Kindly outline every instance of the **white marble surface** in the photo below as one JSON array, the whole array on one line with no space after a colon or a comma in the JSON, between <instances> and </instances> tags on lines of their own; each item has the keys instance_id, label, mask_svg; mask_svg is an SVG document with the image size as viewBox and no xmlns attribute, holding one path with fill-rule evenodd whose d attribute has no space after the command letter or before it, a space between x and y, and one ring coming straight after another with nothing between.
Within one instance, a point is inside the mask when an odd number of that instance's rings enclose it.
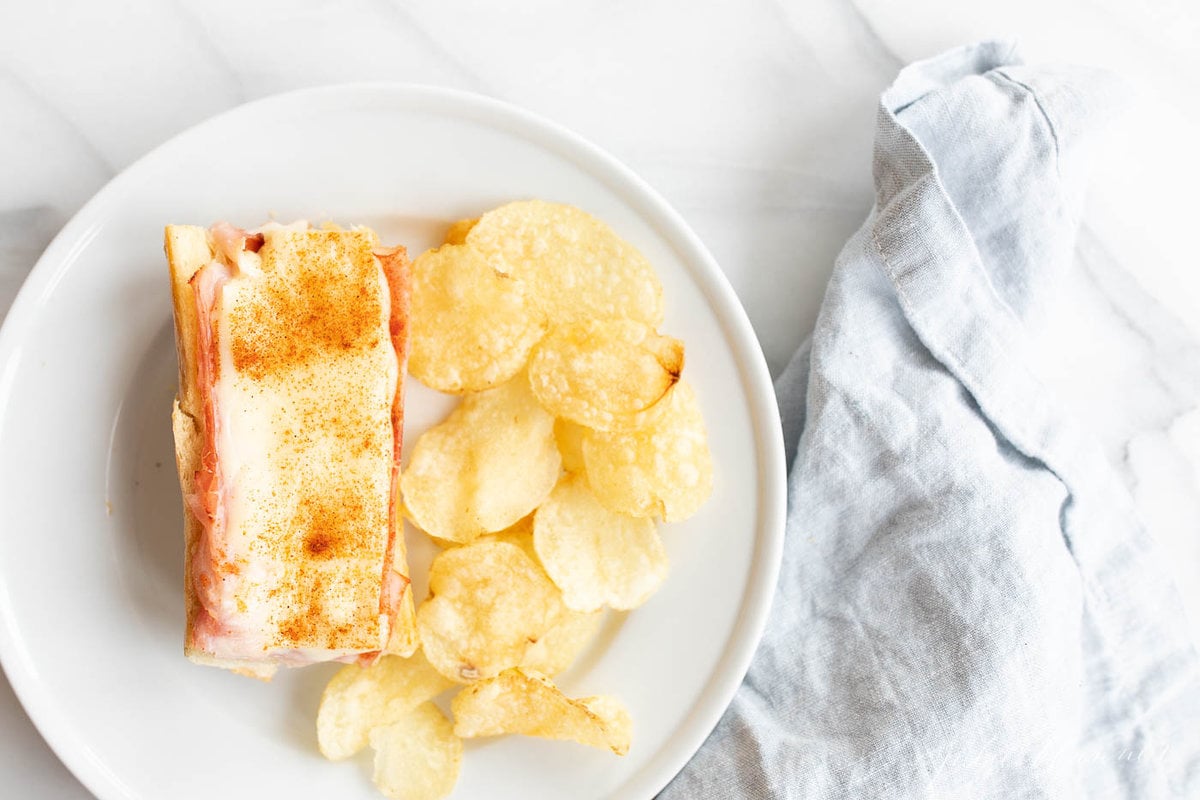
<instances>
[{"instance_id":1,"label":"white marble surface","mask_svg":"<svg viewBox=\"0 0 1200 800\"><path fill-rule=\"evenodd\" d=\"M869 158L876 97L901 64L980 37L1017 37L1029 60L1067 60L1113 68L1128 78L1137 93L1096 170L1076 271L1063 284L1054 346L1045 351L1058 390L1097 430L1178 574L1194 621L1200 619L1200 261L1194 239L1195 188L1200 184L1200 50L1200 7L1188 0L1019 0L972 9L952 0L748 0L744 2L428 2L274 0L270 2L118 0L114 2L5 3L0 28L0 315L56 230L109 178L161 141L216 112L268 94L309 85L362 80L393 80L445 85L485 93L528 107L579 131L629 164L678 207L713 252L745 303L774 372L811 328L836 252L865 215L872 197ZM0 796L80 799L89 796L40 740L6 683L0 678Z\"/></svg>"}]
</instances>

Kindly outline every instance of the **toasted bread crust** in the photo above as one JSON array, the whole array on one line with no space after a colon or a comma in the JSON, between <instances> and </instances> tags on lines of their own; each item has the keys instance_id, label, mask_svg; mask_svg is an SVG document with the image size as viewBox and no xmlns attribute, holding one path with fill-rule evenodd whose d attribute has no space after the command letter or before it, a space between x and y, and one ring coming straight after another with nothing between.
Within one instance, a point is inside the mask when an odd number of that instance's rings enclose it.
<instances>
[{"instance_id":1,"label":"toasted bread crust","mask_svg":"<svg viewBox=\"0 0 1200 800\"><path fill-rule=\"evenodd\" d=\"M184 413L198 420L203 418L198 382L197 359L198 317L191 280L196 273L215 257L207 230L197 226L172 226L165 228L165 248L170 268L179 372L179 406Z\"/></svg>"}]
</instances>

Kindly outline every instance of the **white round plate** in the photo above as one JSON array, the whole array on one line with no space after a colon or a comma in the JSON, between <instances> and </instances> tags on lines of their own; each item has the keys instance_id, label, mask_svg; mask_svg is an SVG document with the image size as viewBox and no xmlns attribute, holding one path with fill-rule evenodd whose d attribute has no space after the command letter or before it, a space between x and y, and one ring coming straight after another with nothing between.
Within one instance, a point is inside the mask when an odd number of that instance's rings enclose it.
<instances>
[{"instance_id":1,"label":"white round plate","mask_svg":"<svg viewBox=\"0 0 1200 800\"><path fill-rule=\"evenodd\" d=\"M663 529L673 571L664 586L642 609L610 617L598 642L560 681L569 694L616 694L628 704L635 724L633 749L623 758L570 743L511 737L469 742L456 798L648 797L665 785L710 733L746 671L774 591L782 543L785 487L780 427L767 370L747 318L714 261L679 216L626 167L561 127L496 101L450 91L389 85L358 85L301 91L256 102L209 120L163 145L114 179L63 229L32 272L0 333L0 653L6 673L38 728L69 768L100 798L310 797L375 798L368 753L349 763L328 763L316 752L314 722L318 699L333 665L286 671L270 685L190 663L182 655L183 602L181 510L168 417L176 379L168 274L160 243L165 223L207 224L222 218L250 227L270 218L365 223L415 254L438 242L449 223L520 197L572 203L600 217L649 256L665 285L667 331L687 342L686 377L695 385L708 424L717 470L715 494L696 518ZM449 402L411 382L407 442L445 411Z\"/></svg>"}]
</instances>

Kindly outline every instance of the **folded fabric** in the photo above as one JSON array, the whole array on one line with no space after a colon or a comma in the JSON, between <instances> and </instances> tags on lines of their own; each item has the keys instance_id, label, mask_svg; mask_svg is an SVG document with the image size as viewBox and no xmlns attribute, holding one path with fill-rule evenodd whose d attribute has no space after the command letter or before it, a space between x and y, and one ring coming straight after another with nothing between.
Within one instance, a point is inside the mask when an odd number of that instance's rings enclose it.
<instances>
[{"instance_id":1,"label":"folded fabric","mask_svg":"<svg viewBox=\"0 0 1200 800\"><path fill-rule=\"evenodd\" d=\"M986 42L907 67L881 97L874 161L876 206L838 258L813 336L777 383L791 467L788 524L780 583L765 637L733 705L697 756L661 795L665 798L1200 798L1200 662L1176 596L1127 493L1087 431L1058 406L1030 368L1027 320L1033 308L1053 308L1052 277L1071 266L1089 135L1111 104L1114 83L1099 71L1021 66L1008 45Z\"/></svg>"}]
</instances>

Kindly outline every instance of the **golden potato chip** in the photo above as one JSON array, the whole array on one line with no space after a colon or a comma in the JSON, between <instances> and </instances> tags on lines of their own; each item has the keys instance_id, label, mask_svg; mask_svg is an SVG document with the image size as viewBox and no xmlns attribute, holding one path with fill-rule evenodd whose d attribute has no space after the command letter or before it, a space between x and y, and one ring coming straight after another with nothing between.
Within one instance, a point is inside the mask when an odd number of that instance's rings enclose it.
<instances>
[{"instance_id":1,"label":"golden potato chip","mask_svg":"<svg viewBox=\"0 0 1200 800\"><path fill-rule=\"evenodd\" d=\"M414 524L435 537L456 542L470 542L483 533L500 531L528 515L549 495L559 474L561 461L553 434L553 418L534 399L523 373L500 387L467 397L448 418L419 437L412 450L411 459L400 480L405 507Z\"/></svg>"},{"instance_id":2,"label":"golden potato chip","mask_svg":"<svg viewBox=\"0 0 1200 800\"><path fill-rule=\"evenodd\" d=\"M558 622L528 648L520 666L553 677L568 669L595 638L600 628L604 612L577 612L565 608Z\"/></svg>"},{"instance_id":3,"label":"golden potato chip","mask_svg":"<svg viewBox=\"0 0 1200 800\"><path fill-rule=\"evenodd\" d=\"M463 755L463 742L454 732L453 725L436 705L427 701L396 722L370 731L370 743L375 752L373 780L376 786L385 796L394 800L439 800L451 794L458 779Z\"/></svg>"},{"instance_id":4,"label":"golden potato chip","mask_svg":"<svg viewBox=\"0 0 1200 800\"><path fill-rule=\"evenodd\" d=\"M609 510L598 501L582 476L569 476L562 480L534 516L534 545L544 570L561 590L563 603L570 609L587 612L607 605L620 610L632 609L640 605L654 593L666 577L668 569L667 556L652 519L633 517Z\"/></svg>"},{"instance_id":5,"label":"golden potato chip","mask_svg":"<svg viewBox=\"0 0 1200 800\"><path fill-rule=\"evenodd\" d=\"M509 380L522 369L534 344L545 334L544 315L526 301L526 287L512 276L493 270L479 253L468 247L448 245L424 253L413 262L408 368L412 375L435 390L452 393L484 390Z\"/></svg>"},{"instance_id":6,"label":"golden potato chip","mask_svg":"<svg viewBox=\"0 0 1200 800\"><path fill-rule=\"evenodd\" d=\"M465 219L456 221L450 226L445 235L444 240L446 244L457 245L464 244L467 235L478 221L478 217L471 219Z\"/></svg>"},{"instance_id":7,"label":"golden potato chip","mask_svg":"<svg viewBox=\"0 0 1200 800\"><path fill-rule=\"evenodd\" d=\"M540 564L532 543L533 515L528 515L504 530L482 536L475 542L497 541L509 543L518 547L540 568Z\"/></svg>"},{"instance_id":8,"label":"golden potato chip","mask_svg":"<svg viewBox=\"0 0 1200 800\"><path fill-rule=\"evenodd\" d=\"M668 522L680 521L694 514L710 496L713 486L713 460L708 445L705 425L695 394L690 385L681 381L660 404L663 408L641 429L629 433L588 431L584 436L583 451L588 481L595 496L609 509L638 517L659 517Z\"/></svg>"},{"instance_id":9,"label":"golden potato chip","mask_svg":"<svg viewBox=\"0 0 1200 800\"><path fill-rule=\"evenodd\" d=\"M537 557L532 545L532 514L523 518L508 528L494 533L482 534L471 543L477 543L493 541L501 541L516 545L526 552L528 556L536 562ZM442 549L460 546L467 543L457 542L430 535L431 540Z\"/></svg>"},{"instance_id":10,"label":"golden potato chip","mask_svg":"<svg viewBox=\"0 0 1200 800\"><path fill-rule=\"evenodd\" d=\"M530 300L540 305L547 319L561 322L599 318L632 318L657 327L663 320L662 288L651 265L639 251L616 235L608 225L579 209L570 206L533 200L509 203L483 215L466 236L466 244L480 252L496 270L509 273L528 285Z\"/></svg>"},{"instance_id":11,"label":"golden potato chip","mask_svg":"<svg viewBox=\"0 0 1200 800\"><path fill-rule=\"evenodd\" d=\"M648 423L655 405L679 379L683 367L684 349L680 340L658 334L650 326L631 320L589 320L555 328L535 347L529 360L529 382L538 401L553 414L590 428L601 430L631 430Z\"/></svg>"},{"instance_id":12,"label":"golden potato chip","mask_svg":"<svg viewBox=\"0 0 1200 800\"><path fill-rule=\"evenodd\" d=\"M516 545L497 541L484 541L445 550L434 559L430 569L429 597L417 610L417 623L423 649L432 666L452 681L465 682L488 678L522 662L531 643L538 641L564 614L560 593L535 561Z\"/></svg>"},{"instance_id":13,"label":"golden potato chip","mask_svg":"<svg viewBox=\"0 0 1200 800\"><path fill-rule=\"evenodd\" d=\"M626 755L631 744L632 724L628 712L619 700L609 697L568 698L547 678L533 671L511 669L492 679L471 685L456 695L452 702L452 711L455 718L454 732L460 737L467 738L514 733L527 736L574 741L593 747L610 749L618 755Z\"/></svg>"},{"instance_id":14,"label":"golden potato chip","mask_svg":"<svg viewBox=\"0 0 1200 800\"><path fill-rule=\"evenodd\" d=\"M598 633L603 612L580 613L561 606L555 623L546 632L529 644L519 666L534 669L551 677L569 668ZM533 542L533 515L521 520L506 530L482 536L475 540L475 545L491 542L504 542L518 547L542 570ZM455 547L457 543L441 542L444 546Z\"/></svg>"},{"instance_id":15,"label":"golden potato chip","mask_svg":"<svg viewBox=\"0 0 1200 800\"><path fill-rule=\"evenodd\" d=\"M556 441L562 460L562 468L569 472L576 473L584 471L585 466L582 449L583 437L587 428L565 419L556 419L554 428Z\"/></svg>"},{"instance_id":16,"label":"golden potato chip","mask_svg":"<svg viewBox=\"0 0 1200 800\"><path fill-rule=\"evenodd\" d=\"M573 611L562 605L558 619L541 637L530 643L519 666L539 671L552 677L562 672L571 665L598 633L602 615L600 611L588 613ZM525 518L504 531L479 537L475 542L500 541L517 546L542 569L533 542L533 515Z\"/></svg>"},{"instance_id":17,"label":"golden potato chip","mask_svg":"<svg viewBox=\"0 0 1200 800\"><path fill-rule=\"evenodd\" d=\"M373 666L364 668L353 664L343 667L328 683L322 696L317 718L318 743L322 754L332 760L345 759L367 746L370 729L396 722L419 705L455 685L433 668L419 651L410 658L384 656Z\"/></svg>"},{"instance_id":18,"label":"golden potato chip","mask_svg":"<svg viewBox=\"0 0 1200 800\"><path fill-rule=\"evenodd\" d=\"M429 535L430 540L441 549L445 549L453 547L460 546L464 543L443 539L435 536ZM473 541L480 541L477 539Z\"/></svg>"}]
</instances>

